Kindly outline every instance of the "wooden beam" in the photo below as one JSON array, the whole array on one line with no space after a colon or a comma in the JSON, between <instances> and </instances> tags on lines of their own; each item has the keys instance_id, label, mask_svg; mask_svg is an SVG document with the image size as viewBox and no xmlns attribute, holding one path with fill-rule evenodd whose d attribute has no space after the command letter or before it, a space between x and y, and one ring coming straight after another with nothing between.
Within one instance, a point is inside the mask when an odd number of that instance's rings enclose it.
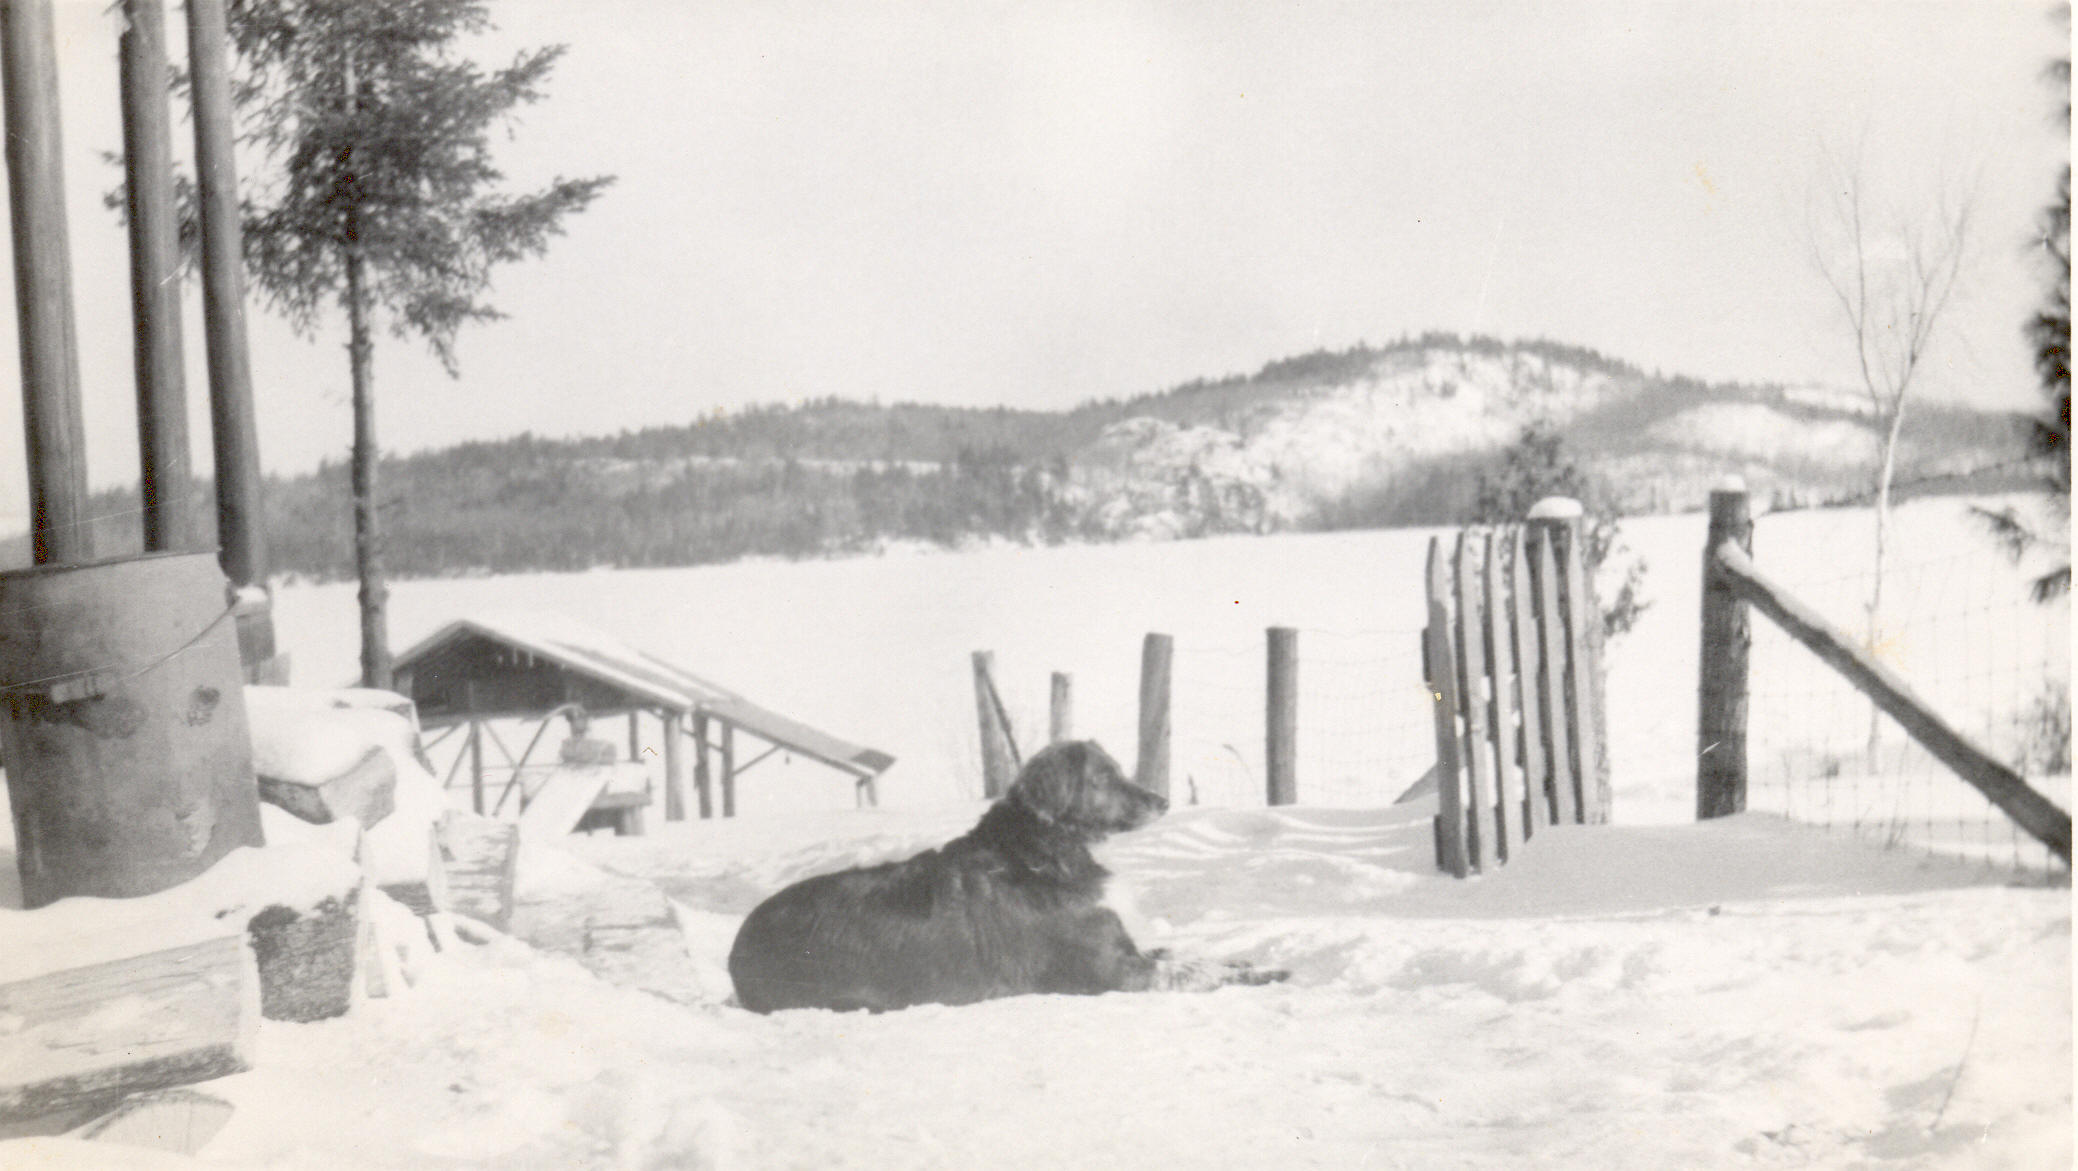
<instances>
[{"instance_id":1,"label":"wooden beam","mask_svg":"<svg viewBox=\"0 0 2078 1171\"><path fill-rule=\"evenodd\" d=\"M75 564L93 560L93 542L87 514L88 484L63 170L64 166L51 0L5 0L0 7L0 102L4 107L5 155L9 184L20 368L36 564Z\"/></svg>"},{"instance_id":2,"label":"wooden beam","mask_svg":"<svg viewBox=\"0 0 2078 1171\"><path fill-rule=\"evenodd\" d=\"M685 735L683 716L678 711L660 712L663 724L665 789L665 816L667 821L682 821L686 818L685 779L682 741Z\"/></svg>"},{"instance_id":3,"label":"wooden beam","mask_svg":"<svg viewBox=\"0 0 2078 1171\"><path fill-rule=\"evenodd\" d=\"M714 817L709 744L710 718L706 712L696 710L693 719L693 734L695 745L694 766L696 790L700 817L704 820Z\"/></svg>"},{"instance_id":4,"label":"wooden beam","mask_svg":"<svg viewBox=\"0 0 2078 1171\"><path fill-rule=\"evenodd\" d=\"M734 737L735 727L724 721L722 728L720 747L722 765L721 790L722 817L733 818L736 814L736 793L735 784L737 773L735 765Z\"/></svg>"},{"instance_id":5,"label":"wooden beam","mask_svg":"<svg viewBox=\"0 0 2078 1171\"><path fill-rule=\"evenodd\" d=\"M1762 574L1736 541L1726 541L1714 550L1717 574L1739 598L1755 607L1874 701L1928 751L2069 864L2071 857L2071 816L2026 783L2019 774L1990 755L1937 715L1896 673L1856 645L1854 638L1832 625Z\"/></svg>"}]
</instances>

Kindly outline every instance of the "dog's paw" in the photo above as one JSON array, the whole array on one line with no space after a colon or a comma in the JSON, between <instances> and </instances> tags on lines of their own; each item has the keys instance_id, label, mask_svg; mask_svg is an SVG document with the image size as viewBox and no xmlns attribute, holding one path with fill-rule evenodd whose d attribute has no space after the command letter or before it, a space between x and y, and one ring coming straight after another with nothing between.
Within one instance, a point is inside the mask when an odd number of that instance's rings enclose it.
<instances>
[{"instance_id":1,"label":"dog's paw","mask_svg":"<svg viewBox=\"0 0 2078 1171\"><path fill-rule=\"evenodd\" d=\"M1260 969L1244 961L1208 961L1193 959L1177 959L1164 952L1158 956L1149 952L1151 958L1156 958L1153 986L1154 990L1203 992L1230 985L1261 986L1286 981L1291 973L1281 969Z\"/></svg>"}]
</instances>

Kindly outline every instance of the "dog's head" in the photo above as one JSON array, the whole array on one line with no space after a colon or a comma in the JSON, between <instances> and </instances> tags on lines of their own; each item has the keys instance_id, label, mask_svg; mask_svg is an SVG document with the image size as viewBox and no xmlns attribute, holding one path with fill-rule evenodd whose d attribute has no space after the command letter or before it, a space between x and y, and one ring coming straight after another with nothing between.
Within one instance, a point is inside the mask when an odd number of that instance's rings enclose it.
<instances>
[{"instance_id":1,"label":"dog's head","mask_svg":"<svg viewBox=\"0 0 2078 1171\"><path fill-rule=\"evenodd\" d=\"M1131 783L1108 753L1091 740L1050 745L1026 763L1006 796L1045 822L1067 828L1092 840L1143 826L1167 810L1167 799Z\"/></svg>"}]
</instances>

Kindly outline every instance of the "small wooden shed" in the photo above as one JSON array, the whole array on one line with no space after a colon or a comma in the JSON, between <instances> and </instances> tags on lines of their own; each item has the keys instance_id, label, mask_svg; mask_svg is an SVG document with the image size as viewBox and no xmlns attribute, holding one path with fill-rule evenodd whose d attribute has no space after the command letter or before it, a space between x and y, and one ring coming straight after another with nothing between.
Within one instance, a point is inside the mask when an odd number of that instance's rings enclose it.
<instances>
[{"instance_id":1,"label":"small wooden shed","mask_svg":"<svg viewBox=\"0 0 2078 1171\"><path fill-rule=\"evenodd\" d=\"M472 802L480 813L497 806L485 793L485 743L503 754L517 781L535 746L515 757L489 726L494 719L539 720L535 745L554 716L578 706L590 717L628 716L629 759L640 759L644 713L662 723L665 812L668 821L685 818L685 749L690 747L700 817L714 816L714 778L720 777L720 815L734 816L736 779L779 751L802 756L852 776L859 804L877 804L877 779L896 759L885 752L857 745L758 705L736 693L571 618L550 612L508 611L455 620L396 657L395 688L415 701L423 730L466 730L468 739L455 769L467 758L472 768ZM736 740L739 731L754 740L744 760Z\"/></svg>"}]
</instances>

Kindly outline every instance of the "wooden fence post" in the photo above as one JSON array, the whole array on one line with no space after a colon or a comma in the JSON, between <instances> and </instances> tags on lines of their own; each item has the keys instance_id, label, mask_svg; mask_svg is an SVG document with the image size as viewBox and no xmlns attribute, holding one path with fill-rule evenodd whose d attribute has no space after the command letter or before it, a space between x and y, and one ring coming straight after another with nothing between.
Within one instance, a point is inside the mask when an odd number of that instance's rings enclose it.
<instances>
[{"instance_id":1,"label":"wooden fence post","mask_svg":"<svg viewBox=\"0 0 2078 1171\"><path fill-rule=\"evenodd\" d=\"M1266 739L1266 802L1273 807L1297 802L1296 772L1298 705L1298 631L1287 627L1271 627L1267 632Z\"/></svg>"},{"instance_id":2,"label":"wooden fence post","mask_svg":"<svg viewBox=\"0 0 2078 1171\"><path fill-rule=\"evenodd\" d=\"M984 798L993 800L1001 796L1014 780L1015 771L1007 726L992 680L992 651L972 651L972 659L983 768Z\"/></svg>"},{"instance_id":3,"label":"wooden fence post","mask_svg":"<svg viewBox=\"0 0 2078 1171\"><path fill-rule=\"evenodd\" d=\"M1049 735L1049 743L1061 743L1072 738L1072 679L1067 673L1054 672L1051 677Z\"/></svg>"},{"instance_id":4,"label":"wooden fence post","mask_svg":"<svg viewBox=\"0 0 2078 1171\"><path fill-rule=\"evenodd\" d=\"M1497 856L1493 817L1495 805L1492 777L1491 743L1487 725L1487 699L1485 693L1486 631L1469 533L1459 532L1453 556L1457 605L1456 624L1460 708L1465 717L1464 756L1468 769L1467 845L1474 868L1491 873Z\"/></svg>"},{"instance_id":5,"label":"wooden fence post","mask_svg":"<svg viewBox=\"0 0 2078 1171\"><path fill-rule=\"evenodd\" d=\"M1522 774L1516 751L1516 696L1514 683L1512 615L1504 589L1498 543L1490 530L1481 539L1483 550L1481 570L1487 653L1482 672L1491 680L1488 713L1494 758L1496 801L1493 817L1498 854L1503 862L1516 858L1524 835L1524 808L1518 779Z\"/></svg>"},{"instance_id":6,"label":"wooden fence post","mask_svg":"<svg viewBox=\"0 0 2078 1171\"><path fill-rule=\"evenodd\" d=\"M1172 670L1173 664L1173 637L1166 634L1148 633L1143 642L1140 678L1138 756L1134 778L1139 787L1165 797L1170 791Z\"/></svg>"},{"instance_id":7,"label":"wooden fence post","mask_svg":"<svg viewBox=\"0 0 2078 1171\"><path fill-rule=\"evenodd\" d=\"M1699 674L1696 815L1699 821L1743 812L1747 803L1747 729L1751 632L1749 611L1722 576L1716 551L1728 541L1750 555L1753 541L1748 496L1743 486L1729 487L1710 493L1708 534L1703 557Z\"/></svg>"},{"instance_id":8,"label":"wooden fence post","mask_svg":"<svg viewBox=\"0 0 2078 1171\"><path fill-rule=\"evenodd\" d=\"M1460 879L1469 872L1460 762L1460 737L1457 726L1459 691L1448 601L1451 596L1440 537L1431 537L1426 570L1427 621L1424 645L1424 662L1433 705L1436 738L1438 813L1434 824L1438 866Z\"/></svg>"},{"instance_id":9,"label":"wooden fence post","mask_svg":"<svg viewBox=\"0 0 2078 1171\"><path fill-rule=\"evenodd\" d=\"M1544 719L1549 762L1552 778L1552 819L1560 825L1580 822L1580 775L1573 747L1574 734L1566 698L1569 650L1559 598L1559 575L1552 536L1548 526L1531 525L1530 538L1534 564L1542 672L1537 682L1540 689L1539 703Z\"/></svg>"}]
</instances>

